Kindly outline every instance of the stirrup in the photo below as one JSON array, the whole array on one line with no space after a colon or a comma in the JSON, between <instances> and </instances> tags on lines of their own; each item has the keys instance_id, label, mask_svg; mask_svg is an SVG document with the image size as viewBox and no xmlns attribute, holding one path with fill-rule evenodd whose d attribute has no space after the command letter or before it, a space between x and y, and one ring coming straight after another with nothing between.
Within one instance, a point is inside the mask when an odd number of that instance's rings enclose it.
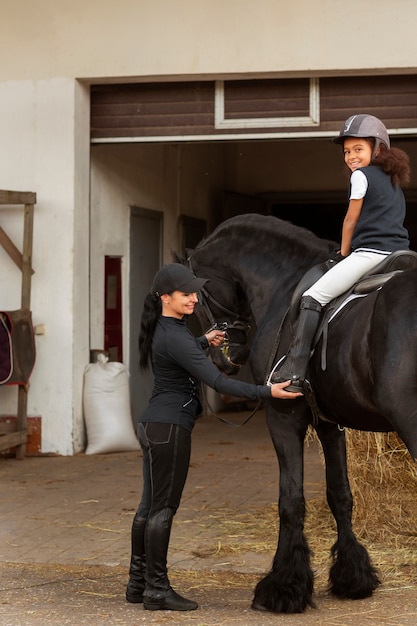
<instances>
[{"instance_id":1,"label":"stirrup","mask_svg":"<svg viewBox=\"0 0 417 626\"><path fill-rule=\"evenodd\" d=\"M313 418L313 426L316 426L321 418L321 416L316 397L311 384L307 377L304 381L304 395L307 402L312 412Z\"/></svg>"},{"instance_id":2,"label":"stirrup","mask_svg":"<svg viewBox=\"0 0 417 626\"><path fill-rule=\"evenodd\" d=\"M280 367L287 358L287 354L284 354L276 363L270 373L265 384L270 385L278 383L286 382L287 380L291 380L291 382L286 388L285 386L285 391L297 393L299 392L304 393L304 381L298 378L293 379L283 376L281 376L279 371Z\"/></svg>"},{"instance_id":3,"label":"stirrup","mask_svg":"<svg viewBox=\"0 0 417 626\"><path fill-rule=\"evenodd\" d=\"M299 379L293 379L289 385L284 389L285 391L297 393L299 392L304 393L305 383L306 382L302 380L298 378ZM279 382L285 382L285 380L283 380Z\"/></svg>"},{"instance_id":4,"label":"stirrup","mask_svg":"<svg viewBox=\"0 0 417 626\"><path fill-rule=\"evenodd\" d=\"M284 354L275 364L270 372L268 376L265 384L271 386L269 385L274 384L271 380L271 379L282 364L286 358L287 354ZM277 382L281 382L283 381L279 381Z\"/></svg>"}]
</instances>

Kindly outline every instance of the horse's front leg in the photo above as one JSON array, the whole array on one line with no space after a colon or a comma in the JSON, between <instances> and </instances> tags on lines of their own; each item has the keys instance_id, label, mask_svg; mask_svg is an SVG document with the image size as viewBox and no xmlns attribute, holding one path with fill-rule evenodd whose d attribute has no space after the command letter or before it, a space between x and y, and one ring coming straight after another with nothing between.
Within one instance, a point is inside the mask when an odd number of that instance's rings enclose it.
<instances>
[{"instance_id":1,"label":"horse's front leg","mask_svg":"<svg viewBox=\"0 0 417 626\"><path fill-rule=\"evenodd\" d=\"M252 604L252 609L282 613L301 613L309 606L313 606L312 596L313 590L313 574L310 563L310 551L304 535L305 502L303 487L303 460L304 440L308 422L302 403L297 403L302 415L297 415L295 411L287 415L279 414L269 406L267 410L267 422L279 462L280 471L279 512L280 521L278 546L273 562L271 572L257 583Z\"/></svg>"},{"instance_id":2,"label":"horse's front leg","mask_svg":"<svg viewBox=\"0 0 417 626\"><path fill-rule=\"evenodd\" d=\"M316 428L317 433L322 445L326 466L327 500L337 524L338 537L330 552L333 560L329 575L329 590L335 595L342 598L359 599L371 596L380 583L376 571L371 562L368 552L357 540L352 530L352 496L348 479L346 456L345 434L335 425L321 421Z\"/></svg>"}]
</instances>

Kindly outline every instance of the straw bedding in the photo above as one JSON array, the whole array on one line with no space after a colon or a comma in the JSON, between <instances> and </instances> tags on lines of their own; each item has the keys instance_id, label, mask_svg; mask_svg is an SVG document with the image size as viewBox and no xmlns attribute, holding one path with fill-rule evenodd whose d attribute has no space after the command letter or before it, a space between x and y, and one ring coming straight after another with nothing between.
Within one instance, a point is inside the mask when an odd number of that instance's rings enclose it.
<instances>
[{"instance_id":1,"label":"straw bedding","mask_svg":"<svg viewBox=\"0 0 417 626\"><path fill-rule=\"evenodd\" d=\"M350 483L354 499L353 528L359 540L367 547L384 583L393 586L417 586L417 479L416 466L405 447L396 434L365 433L354 431L346 431ZM218 539L211 544L207 543L194 554L201 558L251 552L270 554L272 558L276 548L278 527L277 505L272 505L241 514L223 509L211 511L210 517L215 519ZM335 523L324 497L307 501L307 509L305 530L312 552L312 562L318 584L326 584L329 566L329 551L336 539Z\"/></svg>"}]
</instances>

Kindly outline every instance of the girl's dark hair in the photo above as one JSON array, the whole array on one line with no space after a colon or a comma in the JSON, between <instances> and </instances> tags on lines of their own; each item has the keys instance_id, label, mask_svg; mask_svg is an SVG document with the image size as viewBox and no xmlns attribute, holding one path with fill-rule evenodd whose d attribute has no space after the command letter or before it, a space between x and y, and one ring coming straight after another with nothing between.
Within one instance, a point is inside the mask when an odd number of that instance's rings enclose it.
<instances>
[{"instance_id":1,"label":"girl's dark hair","mask_svg":"<svg viewBox=\"0 0 417 626\"><path fill-rule=\"evenodd\" d=\"M373 159L372 164L379 166L384 172L390 176L393 184L403 186L407 185L410 179L410 164L408 155L403 150L396 148L387 149L385 145L381 144L379 154Z\"/></svg>"},{"instance_id":2,"label":"girl's dark hair","mask_svg":"<svg viewBox=\"0 0 417 626\"><path fill-rule=\"evenodd\" d=\"M162 304L159 296L152 293L148 293L145 299L141 320L139 338L139 365L140 369L145 371L149 368L151 361L151 357L152 341L156 325L159 317L162 311Z\"/></svg>"}]
</instances>

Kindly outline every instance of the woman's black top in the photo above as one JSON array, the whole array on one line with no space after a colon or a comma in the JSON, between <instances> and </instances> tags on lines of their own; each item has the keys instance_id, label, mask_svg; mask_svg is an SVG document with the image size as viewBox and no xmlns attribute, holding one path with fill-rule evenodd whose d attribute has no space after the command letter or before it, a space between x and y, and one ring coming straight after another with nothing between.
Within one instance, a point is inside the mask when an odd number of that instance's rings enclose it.
<instances>
[{"instance_id":1,"label":"woman's black top","mask_svg":"<svg viewBox=\"0 0 417 626\"><path fill-rule=\"evenodd\" d=\"M141 416L139 422L160 422L177 424L189 430L193 428L195 421L201 410L199 395L200 381L221 393L254 399L271 397L270 387L252 384L229 378L221 373L205 354L204 350L208 345L206 337L195 338L187 327L186 318L180 319L171 317L159 316L152 343L152 367L154 375L154 386L149 404Z\"/></svg>"}]
</instances>

